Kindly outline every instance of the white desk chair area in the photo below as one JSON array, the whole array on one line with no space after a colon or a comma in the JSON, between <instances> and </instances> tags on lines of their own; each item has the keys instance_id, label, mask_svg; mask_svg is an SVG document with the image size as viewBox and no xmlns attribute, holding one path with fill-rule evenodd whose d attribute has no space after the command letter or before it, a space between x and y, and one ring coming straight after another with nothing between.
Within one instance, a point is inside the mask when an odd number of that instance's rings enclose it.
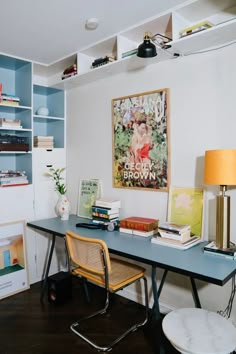
<instances>
[{"instance_id":1,"label":"white desk chair area","mask_svg":"<svg viewBox=\"0 0 236 354\"><path fill-rule=\"evenodd\" d=\"M184 308L182 309L178 309L171 312L166 315L162 323L164 334L175 348L182 354L230 354L236 349L236 329L232 322L223 317L219 314L202 309L196 308Z\"/></svg>"}]
</instances>

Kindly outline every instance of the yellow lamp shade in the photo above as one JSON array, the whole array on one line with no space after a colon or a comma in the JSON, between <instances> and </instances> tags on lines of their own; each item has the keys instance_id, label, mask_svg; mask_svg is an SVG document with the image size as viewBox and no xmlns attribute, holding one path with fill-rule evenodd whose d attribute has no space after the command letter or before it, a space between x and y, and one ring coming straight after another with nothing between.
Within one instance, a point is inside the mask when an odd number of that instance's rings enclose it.
<instances>
[{"instance_id":1,"label":"yellow lamp shade","mask_svg":"<svg viewBox=\"0 0 236 354\"><path fill-rule=\"evenodd\" d=\"M209 150L205 152L205 161L204 182L205 184L222 185L236 185L236 149L227 149L225 150Z\"/></svg>"}]
</instances>

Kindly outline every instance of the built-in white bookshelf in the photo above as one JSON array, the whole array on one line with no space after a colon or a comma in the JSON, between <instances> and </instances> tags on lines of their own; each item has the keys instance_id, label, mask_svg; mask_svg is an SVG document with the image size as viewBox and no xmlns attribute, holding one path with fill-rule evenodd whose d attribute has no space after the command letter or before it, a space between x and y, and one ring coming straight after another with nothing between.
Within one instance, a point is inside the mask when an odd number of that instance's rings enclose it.
<instances>
[{"instance_id":1,"label":"built-in white bookshelf","mask_svg":"<svg viewBox=\"0 0 236 354\"><path fill-rule=\"evenodd\" d=\"M41 72L45 69L45 76L48 86L63 89L68 89L95 81L101 78L144 67L148 65L173 58L173 54L177 52L181 56L188 55L192 53L218 47L235 40L236 26L236 4L235 0L188 0L183 4L172 9L124 31L111 36L103 40L83 49L76 53L44 69L38 65L36 71ZM143 36L145 32L150 32L154 35L158 33L166 36L172 39L170 43L171 47L168 51L158 50L158 57L147 59L139 58L135 55L123 58L122 54L138 47L143 42ZM180 31L187 28L203 21L211 22L213 26L210 28L181 38ZM61 80L62 73L65 68L77 61L78 70L78 74L65 80ZM96 68L92 68L92 62L97 58L107 56L116 56L115 61Z\"/></svg>"},{"instance_id":2,"label":"built-in white bookshelf","mask_svg":"<svg viewBox=\"0 0 236 354\"><path fill-rule=\"evenodd\" d=\"M5 136L19 137L26 140L29 145L29 149L25 151L0 151L0 170L16 170L25 171L29 181L29 183L32 183L32 66L31 62L26 61L4 55L0 55L0 83L2 86L2 93L9 94L16 96L20 99L19 105L12 105L9 101L9 105L5 103L4 105L0 103L0 118L4 118L10 121L20 120L22 128L14 129L10 128L0 128L0 134L4 142Z\"/></svg>"}]
</instances>

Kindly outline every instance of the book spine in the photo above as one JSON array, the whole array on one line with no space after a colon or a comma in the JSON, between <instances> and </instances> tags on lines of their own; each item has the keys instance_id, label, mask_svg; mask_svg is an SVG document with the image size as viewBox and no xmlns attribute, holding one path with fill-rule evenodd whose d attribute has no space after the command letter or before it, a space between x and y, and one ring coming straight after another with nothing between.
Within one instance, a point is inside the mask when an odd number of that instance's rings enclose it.
<instances>
[{"instance_id":1,"label":"book spine","mask_svg":"<svg viewBox=\"0 0 236 354\"><path fill-rule=\"evenodd\" d=\"M125 220L121 220L120 223L121 227L132 229L135 229L141 231L151 231L157 228L158 226L158 222L149 223L145 223L134 221Z\"/></svg>"},{"instance_id":2,"label":"book spine","mask_svg":"<svg viewBox=\"0 0 236 354\"><path fill-rule=\"evenodd\" d=\"M21 186L27 185L30 183L14 183L10 184L3 184L5 185L0 184L0 187L5 188L6 187Z\"/></svg>"},{"instance_id":3,"label":"book spine","mask_svg":"<svg viewBox=\"0 0 236 354\"><path fill-rule=\"evenodd\" d=\"M117 213L111 214L104 213L92 212L92 216L101 218L106 219L108 220L113 219L118 217L118 214Z\"/></svg>"},{"instance_id":4,"label":"book spine","mask_svg":"<svg viewBox=\"0 0 236 354\"><path fill-rule=\"evenodd\" d=\"M181 234L186 232L187 230L188 229L183 229L185 230L181 231L174 229L166 227L159 226L159 230L166 232L172 233L174 234L181 235Z\"/></svg>"},{"instance_id":5,"label":"book spine","mask_svg":"<svg viewBox=\"0 0 236 354\"><path fill-rule=\"evenodd\" d=\"M236 256L236 252L234 251L227 250L223 250L223 251L219 249L213 249L213 248L211 249L206 247L205 246L204 251L206 251L210 253L215 253L221 255Z\"/></svg>"},{"instance_id":6,"label":"book spine","mask_svg":"<svg viewBox=\"0 0 236 354\"><path fill-rule=\"evenodd\" d=\"M161 237L164 238L175 240L177 240L181 242L182 240L183 242L183 237L182 239L181 235L173 233L168 232L164 232L159 230L159 232L158 232Z\"/></svg>"},{"instance_id":7,"label":"book spine","mask_svg":"<svg viewBox=\"0 0 236 354\"><path fill-rule=\"evenodd\" d=\"M92 212L106 214L108 215L111 214L112 210L111 208L104 208L106 207L102 208L103 207L99 208L101 207L92 206ZM115 211L116 212L118 212L117 208Z\"/></svg>"},{"instance_id":8,"label":"book spine","mask_svg":"<svg viewBox=\"0 0 236 354\"><path fill-rule=\"evenodd\" d=\"M207 254L215 256L218 256L223 257L229 259L235 260L236 258L236 256L230 255L219 253L209 251L205 250L204 249L204 253Z\"/></svg>"},{"instance_id":9,"label":"book spine","mask_svg":"<svg viewBox=\"0 0 236 354\"><path fill-rule=\"evenodd\" d=\"M112 222L118 220L118 217L112 218L105 218L93 216L93 220L97 221L108 222Z\"/></svg>"},{"instance_id":10,"label":"book spine","mask_svg":"<svg viewBox=\"0 0 236 354\"><path fill-rule=\"evenodd\" d=\"M129 229L120 227L119 230L121 232L129 234L133 234L133 229Z\"/></svg>"},{"instance_id":11,"label":"book spine","mask_svg":"<svg viewBox=\"0 0 236 354\"><path fill-rule=\"evenodd\" d=\"M100 207L103 208L103 207L111 209L117 208L121 207L119 205L115 203L115 204L108 202L104 202L100 201L102 202L99 201L99 204L96 205L96 207Z\"/></svg>"}]
</instances>

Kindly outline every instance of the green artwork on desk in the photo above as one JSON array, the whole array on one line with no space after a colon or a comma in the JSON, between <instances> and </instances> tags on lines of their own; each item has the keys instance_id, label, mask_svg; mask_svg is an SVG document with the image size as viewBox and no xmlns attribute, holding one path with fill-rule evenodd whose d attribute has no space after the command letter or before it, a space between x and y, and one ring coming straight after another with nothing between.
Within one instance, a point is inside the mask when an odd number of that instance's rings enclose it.
<instances>
[{"instance_id":1,"label":"green artwork on desk","mask_svg":"<svg viewBox=\"0 0 236 354\"><path fill-rule=\"evenodd\" d=\"M183 224L189 224L191 227L191 232L196 235L202 237L203 218L204 194L202 189L194 188L182 188L172 187L169 191L168 216L168 221Z\"/></svg>"},{"instance_id":2,"label":"green artwork on desk","mask_svg":"<svg viewBox=\"0 0 236 354\"><path fill-rule=\"evenodd\" d=\"M79 194L78 203L78 208L77 215L81 217L90 218L92 218L92 205L94 205L96 200L97 199L101 197L101 183L99 179L82 179L80 182Z\"/></svg>"}]
</instances>

